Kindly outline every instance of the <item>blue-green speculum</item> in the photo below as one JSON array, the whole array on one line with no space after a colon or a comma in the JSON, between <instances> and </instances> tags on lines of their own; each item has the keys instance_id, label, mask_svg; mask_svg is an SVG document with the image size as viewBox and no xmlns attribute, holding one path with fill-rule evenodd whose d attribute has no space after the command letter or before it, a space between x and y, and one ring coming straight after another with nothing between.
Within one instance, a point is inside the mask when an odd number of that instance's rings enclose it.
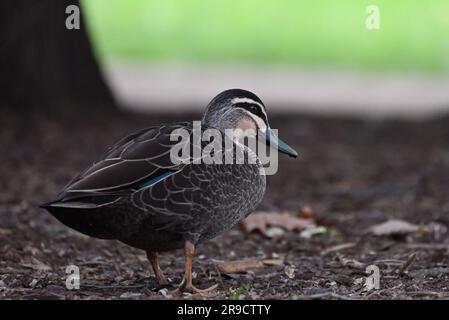
<instances>
[{"instance_id":1,"label":"blue-green speculum","mask_svg":"<svg viewBox=\"0 0 449 320\"><path fill-rule=\"evenodd\" d=\"M282 153L283 153L295 158L298 157L298 153L292 148L284 142L277 137L270 128L267 128L265 135L266 141L268 145Z\"/></svg>"}]
</instances>

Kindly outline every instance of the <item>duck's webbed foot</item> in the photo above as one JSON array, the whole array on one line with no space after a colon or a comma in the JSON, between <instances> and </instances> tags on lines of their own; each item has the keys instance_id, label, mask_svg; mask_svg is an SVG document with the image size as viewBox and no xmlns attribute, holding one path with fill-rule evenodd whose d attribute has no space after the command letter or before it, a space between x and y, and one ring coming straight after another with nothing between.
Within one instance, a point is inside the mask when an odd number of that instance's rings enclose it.
<instances>
[{"instance_id":1,"label":"duck's webbed foot","mask_svg":"<svg viewBox=\"0 0 449 320\"><path fill-rule=\"evenodd\" d=\"M184 248L185 258L185 262L184 275L183 279L175 291L177 293L184 292L184 291L192 293L206 294L209 293L218 287L218 283L208 288L204 289L200 289L194 286L192 282L192 266L193 258L195 247L193 243L186 241Z\"/></svg>"},{"instance_id":2,"label":"duck's webbed foot","mask_svg":"<svg viewBox=\"0 0 449 320\"><path fill-rule=\"evenodd\" d=\"M184 277L182 281L175 290L174 292L179 293L184 292L197 293L201 294L205 294L209 293L218 287L218 284L215 284L209 287L204 289L200 289L196 287L190 281L190 284L186 283L185 279Z\"/></svg>"}]
</instances>

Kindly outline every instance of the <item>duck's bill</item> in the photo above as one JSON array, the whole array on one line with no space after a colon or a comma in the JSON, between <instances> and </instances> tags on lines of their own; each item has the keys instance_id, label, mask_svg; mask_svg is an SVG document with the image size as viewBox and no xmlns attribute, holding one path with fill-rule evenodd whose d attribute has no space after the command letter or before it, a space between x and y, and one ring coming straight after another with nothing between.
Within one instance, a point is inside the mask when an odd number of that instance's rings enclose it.
<instances>
[{"instance_id":1,"label":"duck's bill","mask_svg":"<svg viewBox=\"0 0 449 320\"><path fill-rule=\"evenodd\" d=\"M269 127L265 134L266 139L268 144L275 149L276 149L280 152L288 155L292 157L298 157L298 153L292 148L284 142L277 137L272 131Z\"/></svg>"}]
</instances>

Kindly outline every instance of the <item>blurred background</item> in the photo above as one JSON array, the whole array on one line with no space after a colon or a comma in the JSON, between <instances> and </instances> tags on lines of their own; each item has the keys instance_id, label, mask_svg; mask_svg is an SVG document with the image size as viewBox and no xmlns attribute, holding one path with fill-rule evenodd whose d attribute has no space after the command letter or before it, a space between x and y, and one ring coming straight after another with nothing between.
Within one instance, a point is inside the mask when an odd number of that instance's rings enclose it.
<instances>
[{"instance_id":1,"label":"blurred background","mask_svg":"<svg viewBox=\"0 0 449 320\"><path fill-rule=\"evenodd\" d=\"M449 18L449 2L444 0L415 1L401 0L394 1L380 0L374 2L355 0L331 1L326 0L308 1L285 0L277 1L196 0L187 2L180 0L94 0L82 0L89 30L95 51L114 94L122 104L143 110L149 110L155 106L174 111L182 109L200 111L215 94L226 88L240 87L252 90L260 95L272 112L280 110L289 112L304 111L318 113L342 113L365 116L429 116L444 110L449 106ZM372 15L369 5L378 7L378 29L370 29L365 25Z\"/></svg>"},{"instance_id":2,"label":"blurred background","mask_svg":"<svg viewBox=\"0 0 449 320\"><path fill-rule=\"evenodd\" d=\"M54 199L68 181L96 161L107 148L124 137L143 128L172 122L199 119L209 101L222 90L239 87L255 92L266 104L271 127L279 130L279 136L300 153L299 159L280 157L278 174L267 177L267 190L259 210L271 214L287 213L293 217L310 217L319 228L305 237L289 228L277 230L275 236L235 229L198 247L198 283L201 288L217 276L210 259L224 260L282 258L297 273L287 275L283 267L270 266L255 273L223 278L218 297L227 298L309 299L315 291L361 299L448 298L449 264L449 0L338 0L276 0L268 1L243 0L1 0L0 5L0 239L0 298L56 299L161 298L143 252L119 243L85 237L61 224L37 206ZM381 290L366 293L358 282L365 269L352 269L344 261L378 265L382 271ZM67 291L63 281L68 263L83 267L81 291ZM182 268L182 252L164 254L161 264L167 274L176 276ZM80 5L80 29L67 29L67 21L73 13L68 6ZM386 221L388 230L377 234L368 231Z\"/></svg>"}]
</instances>

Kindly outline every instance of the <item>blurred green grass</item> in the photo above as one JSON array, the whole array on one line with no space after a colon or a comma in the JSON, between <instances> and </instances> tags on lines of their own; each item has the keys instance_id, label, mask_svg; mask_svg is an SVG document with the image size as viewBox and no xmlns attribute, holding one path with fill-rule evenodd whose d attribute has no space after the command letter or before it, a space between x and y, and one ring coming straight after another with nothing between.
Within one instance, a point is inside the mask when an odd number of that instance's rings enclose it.
<instances>
[{"instance_id":1,"label":"blurred green grass","mask_svg":"<svg viewBox=\"0 0 449 320\"><path fill-rule=\"evenodd\" d=\"M373 1L345 0L336 1L328 0L301 1L297 0L239 0L83 0L97 53L103 61L118 58L160 63L216 63L273 64L383 70L398 70L449 71L449 0L377 0ZM365 29L366 7L370 4L379 5L381 20L381 30L369 30Z\"/></svg>"}]
</instances>

